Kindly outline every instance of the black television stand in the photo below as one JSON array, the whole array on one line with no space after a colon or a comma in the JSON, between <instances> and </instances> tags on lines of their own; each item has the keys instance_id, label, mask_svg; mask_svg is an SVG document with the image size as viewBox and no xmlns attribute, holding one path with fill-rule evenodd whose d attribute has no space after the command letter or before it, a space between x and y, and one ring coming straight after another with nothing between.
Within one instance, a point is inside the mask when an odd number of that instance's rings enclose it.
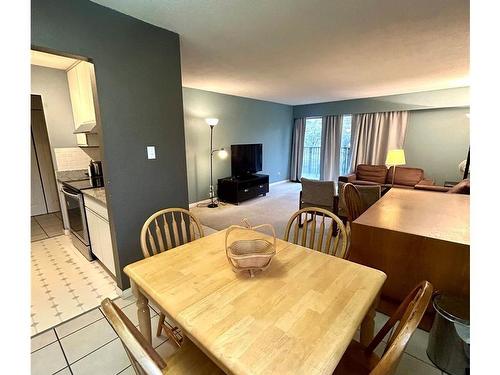
<instances>
[{"instance_id":1,"label":"black television stand","mask_svg":"<svg viewBox=\"0 0 500 375\"><path fill-rule=\"evenodd\" d=\"M269 191L269 176L262 174L252 174L248 175L235 177L229 177L218 179L218 197L220 201L237 204L246 200L254 198L260 195L265 196Z\"/></svg>"}]
</instances>

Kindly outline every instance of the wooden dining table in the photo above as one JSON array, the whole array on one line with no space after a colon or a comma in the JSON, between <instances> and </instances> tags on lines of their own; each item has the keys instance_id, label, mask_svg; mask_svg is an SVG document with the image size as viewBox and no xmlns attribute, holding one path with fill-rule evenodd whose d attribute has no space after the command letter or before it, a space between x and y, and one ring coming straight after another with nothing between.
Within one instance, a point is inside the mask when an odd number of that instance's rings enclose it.
<instances>
[{"instance_id":1,"label":"wooden dining table","mask_svg":"<svg viewBox=\"0 0 500 375\"><path fill-rule=\"evenodd\" d=\"M276 253L268 269L251 277L233 271L227 260L225 252L225 231L221 231L127 266L124 271L131 279L132 289L137 299L137 309L140 330L147 340L151 341L151 325L148 301L155 303L172 322L227 374L331 374L361 324L361 335L367 342L373 335L374 305L386 277L383 272L277 239ZM262 236L252 231L254 237Z\"/></svg>"}]
</instances>

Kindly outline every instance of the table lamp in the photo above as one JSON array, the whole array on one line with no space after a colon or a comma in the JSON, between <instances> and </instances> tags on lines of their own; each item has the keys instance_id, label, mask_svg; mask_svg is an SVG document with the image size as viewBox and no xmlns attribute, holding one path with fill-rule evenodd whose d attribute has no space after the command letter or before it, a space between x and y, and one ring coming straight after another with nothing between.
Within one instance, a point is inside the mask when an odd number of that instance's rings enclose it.
<instances>
[{"instance_id":1,"label":"table lamp","mask_svg":"<svg viewBox=\"0 0 500 375\"><path fill-rule=\"evenodd\" d=\"M389 166L393 166L393 168L392 186L394 185L394 181L396 172L396 167L399 165L405 165L406 163L404 151L403 149L394 149L388 151L385 164Z\"/></svg>"}]
</instances>

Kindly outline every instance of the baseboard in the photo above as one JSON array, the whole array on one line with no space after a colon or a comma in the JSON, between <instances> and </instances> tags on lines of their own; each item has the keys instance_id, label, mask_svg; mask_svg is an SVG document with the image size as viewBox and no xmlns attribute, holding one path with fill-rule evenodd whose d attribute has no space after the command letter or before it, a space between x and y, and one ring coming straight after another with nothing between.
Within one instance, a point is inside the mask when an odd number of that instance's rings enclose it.
<instances>
[{"instance_id":1,"label":"baseboard","mask_svg":"<svg viewBox=\"0 0 500 375\"><path fill-rule=\"evenodd\" d=\"M285 183L290 182L290 179L284 179L286 180L282 180L270 183L269 186L272 186Z\"/></svg>"},{"instance_id":2,"label":"baseboard","mask_svg":"<svg viewBox=\"0 0 500 375\"><path fill-rule=\"evenodd\" d=\"M126 299L130 297L131 295L132 297L132 292L131 288L126 288L128 289L123 290L121 294L121 298Z\"/></svg>"},{"instance_id":3,"label":"baseboard","mask_svg":"<svg viewBox=\"0 0 500 375\"><path fill-rule=\"evenodd\" d=\"M196 202L194 202L189 204L189 208L193 208L200 204L205 204L210 202L210 198L209 198ZM287 183L285 182L290 182L290 179L284 179L286 180L282 180L274 182L269 184L269 186L274 186L280 184Z\"/></svg>"},{"instance_id":4,"label":"baseboard","mask_svg":"<svg viewBox=\"0 0 500 375\"><path fill-rule=\"evenodd\" d=\"M200 204L205 204L210 202L210 198L206 199L196 202L192 203L189 204L189 208L193 208Z\"/></svg>"}]
</instances>

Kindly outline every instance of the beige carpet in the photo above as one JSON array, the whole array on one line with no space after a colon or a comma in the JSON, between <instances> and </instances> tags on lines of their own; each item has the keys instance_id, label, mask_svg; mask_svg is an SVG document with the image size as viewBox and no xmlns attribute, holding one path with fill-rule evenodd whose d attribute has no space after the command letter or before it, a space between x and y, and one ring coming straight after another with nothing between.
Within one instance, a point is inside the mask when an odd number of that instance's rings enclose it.
<instances>
[{"instance_id":1,"label":"beige carpet","mask_svg":"<svg viewBox=\"0 0 500 375\"><path fill-rule=\"evenodd\" d=\"M286 182L270 186L270 192L264 197L260 197L243 202L238 205L226 204L222 203L218 208L194 207L190 209L200 220L202 224L217 230L222 230L233 224L241 225L242 219L247 218L252 226L266 223L274 225L278 238L283 238L284 231L287 223L292 214L298 210L298 199L301 186L299 183Z\"/></svg>"}]
</instances>

